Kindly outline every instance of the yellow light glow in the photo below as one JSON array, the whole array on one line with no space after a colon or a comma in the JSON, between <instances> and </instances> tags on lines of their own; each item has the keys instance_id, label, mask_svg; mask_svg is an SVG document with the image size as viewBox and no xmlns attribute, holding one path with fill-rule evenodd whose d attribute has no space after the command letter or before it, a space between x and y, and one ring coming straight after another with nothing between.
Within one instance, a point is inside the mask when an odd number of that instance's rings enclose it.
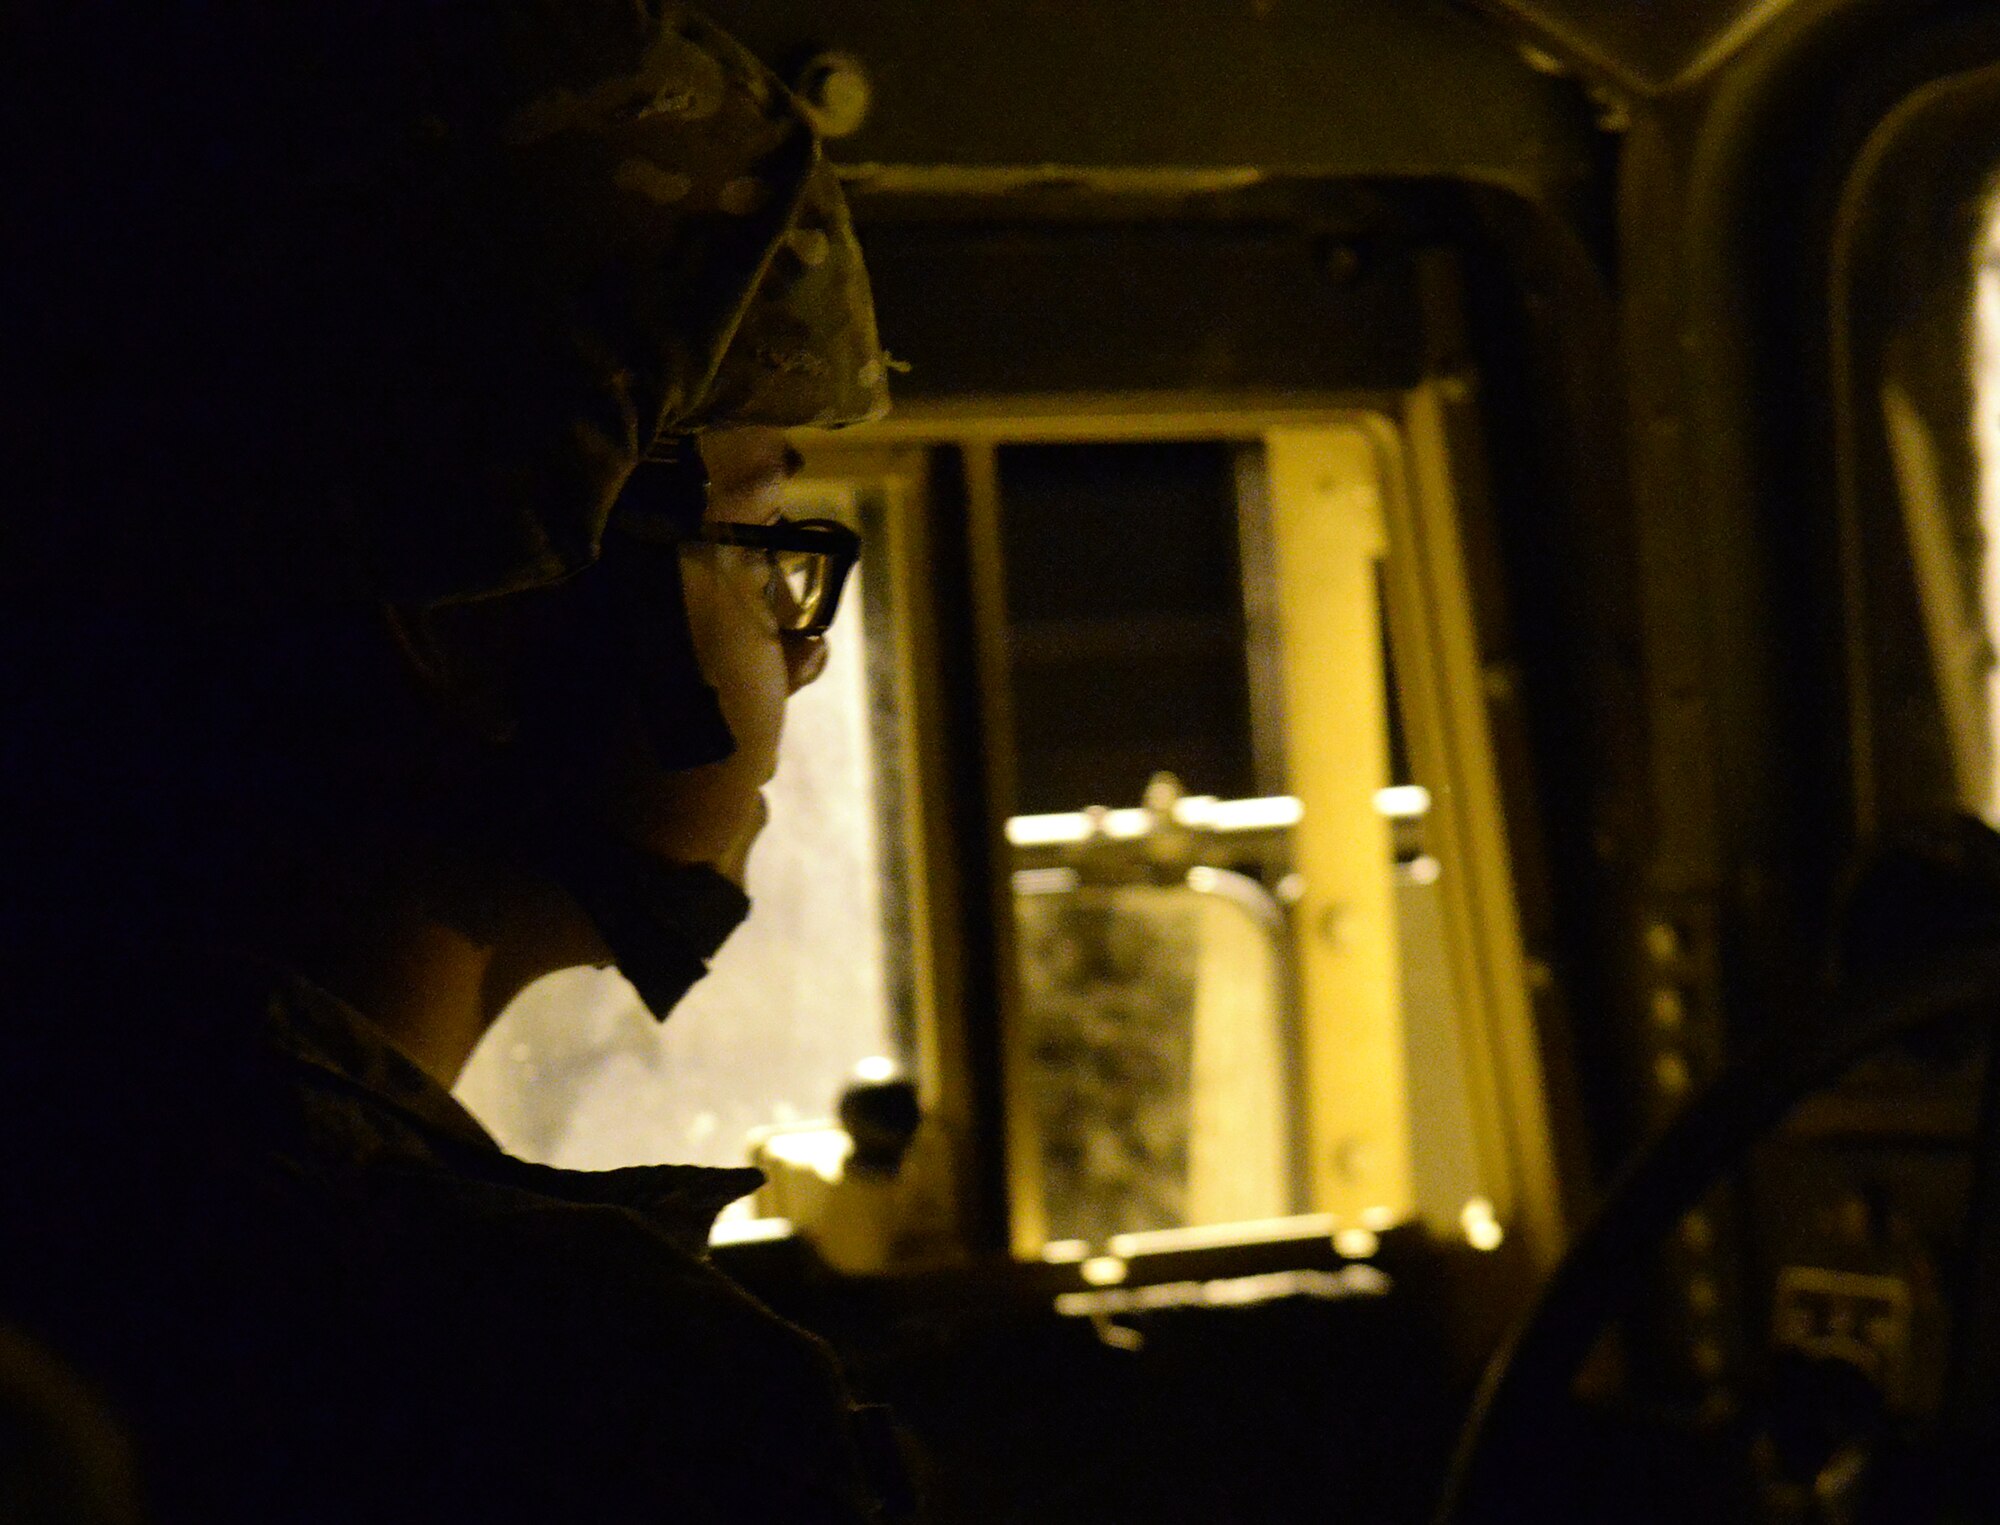
<instances>
[{"instance_id":1,"label":"yellow light glow","mask_svg":"<svg viewBox=\"0 0 2000 1525\"><path fill-rule=\"evenodd\" d=\"M1050 814L1015 816L1007 821L1005 831L1010 844L1021 847L1072 844L1087 841L1092 830L1089 818L1079 813Z\"/></svg>"},{"instance_id":2,"label":"yellow light glow","mask_svg":"<svg viewBox=\"0 0 2000 1525\"><path fill-rule=\"evenodd\" d=\"M719 1218L711 1231L708 1242L713 1246L726 1246L773 1241L790 1237L794 1231L794 1225L784 1217L725 1217Z\"/></svg>"},{"instance_id":3,"label":"yellow light glow","mask_svg":"<svg viewBox=\"0 0 2000 1525\"><path fill-rule=\"evenodd\" d=\"M1296 826L1303 819L1304 807L1298 798L1286 795L1235 800L1215 801L1209 805L1200 824L1210 830L1220 832L1240 832L1281 829Z\"/></svg>"},{"instance_id":4,"label":"yellow light glow","mask_svg":"<svg viewBox=\"0 0 2000 1525\"><path fill-rule=\"evenodd\" d=\"M1070 893L1079 887L1082 879L1075 869L1065 866L1054 866L1016 870L1011 877L1013 891L1018 896Z\"/></svg>"},{"instance_id":5,"label":"yellow light glow","mask_svg":"<svg viewBox=\"0 0 2000 1525\"><path fill-rule=\"evenodd\" d=\"M1335 1232L1332 1240L1335 1251L1345 1259L1354 1260L1363 1260L1371 1258L1379 1251L1380 1245L1378 1235L1370 1229L1356 1227L1341 1229Z\"/></svg>"},{"instance_id":6,"label":"yellow light glow","mask_svg":"<svg viewBox=\"0 0 2000 1525\"><path fill-rule=\"evenodd\" d=\"M1432 803L1430 791L1422 785L1404 785L1381 788L1374 793L1375 810L1384 817L1401 819L1422 817L1428 813Z\"/></svg>"},{"instance_id":7,"label":"yellow light glow","mask_svg":"<svg viewBox=\"0 0 2000 1525\"><path fill-rule=\"evenodd\" d=\"M1089 1255L1089 1244L1080 1239L1051 1240L1042 1247L1041 1258L1047 1264L1073 1264L1086 1260Z\"/></svg>"},{"instance_id":8,"label":"yellow light glow","mask_svg":"<svg viewBox=\"0 0 2000 1525\"><path fill-rule=\"evenodd\" d=\"M766 1138L762 1147L772 1159L797 1168L809 1170L828 1184L836 1184L842 1179L846 1159L852 1153L853 1141L843 1128L834 1126L775 1133Z\"/></svg>"},{"instance_id":9,"label":"yellow light glow","mask_svg":"<svg viewBox=\"0 0 2000 1525\"><path fill-rule=\"evenodd\" d=\"M1117 1256L1096 1256L1084 1261L1080 1268L1083 1279L1094 1286L1109 1286L1124 1282L1128 1273L1127 1263Z\"/></svg>"},{"instance_id":10,"label":"yellow light glow","mask_svg":"<svg viewBox=\"0 0 2000 1525\"><path fill-rule=\"evenodd\" d=\"M861 1060L854 1066L854 1075L857 1080L866 1083L883 1083L894 1079L898 1072L898 1066L894 1060L885 1056L872 1056Z\"/></svg>"},{"instance_id":11,"label":"yellow light glow","mask_svg":"<svg viewBox=\"0 0 2000 1525\"><path fill-rule=\"evenodd\" d=\"M1154 828L1155 820L1153 812L1141 807L1107 810L1100 817L1100 830L1108 840L1135 840L1145 836Z\"/></svg>"},{"instance_id":12,"label":"yellow light glow","mask_svg":"<svg viewBox=\"0 0 2000 1525\"><path fill-rule=\"evenodd\" d=\"M1304 1296L1324 1300L1385 1296L1393 1290L1392 1279L1377 1267L1352 1264L1333 1271L1319 1270L1284 1271L1198 1282L1187 1281L1057 1294L1053 1304L1058 1316L1101 1318L1173 1308L1250 1306L1284 1297Z\"/></svg>"},{"instance_id":13,"label":"yellow light glow","mask_svg":"<svg viewBox=\"0 0 2000 1525\"><path fill-rule=\"evenodd\" d=\"M1160 822L1153 811L1142 806L1074 812L1012 816L1004 828L1009 843L1018 847L1046 847L1082 844L1096 835L1112 841L1132 841L1149 835ZM1270 796L1227 801L1204 795L1183 797L1173 802L1173 822L1190 829L1224 833L1266 831L1295 827L1303 817L1303 804L1294 796Z\"/></svg>"},{"instance_id":14,"label":"yellow light glow","mask_svg":"<svg viewBox=\"0 0 2000 1525\"><path fill-rule=\"evenodd\" d=\"M1331 1236L1337 1224L1330 1214L1309 1214L1253 1220L1243 1220L1118 1234L1111 1237L1108 1246L1111 1253L1124 1259L1142 1255L1219 1247L1309 1240Z\"/></svg>"},{"instance_id":15,"label":"yellow light glow","mask_svg":"<svg viewBox=\"0 0 2000 1525\"><path fill-rule=\"evenodd\" d=\"M1504 1232L1496 1217L1492 1203L1484 1197L1473 1197L1466 1202L1460 1214L1460 1223L1468 1243L1476 1250L1489 1251L1497 1249L1504 1240Z\"/></svg>"},{"instance_id":16,"label":"yellow light glow","mask_svg":"<svg viewBox=\"0 0 2000 1525\"><path fill-rule=\"evenodd\" d=\"M1214 810L1219 802L1218 797L1211 795L1187 795L1175 800L1172 807L1173 819L1179 824L1195 830L1209 825Z\"/></svg>"}]
</instances>

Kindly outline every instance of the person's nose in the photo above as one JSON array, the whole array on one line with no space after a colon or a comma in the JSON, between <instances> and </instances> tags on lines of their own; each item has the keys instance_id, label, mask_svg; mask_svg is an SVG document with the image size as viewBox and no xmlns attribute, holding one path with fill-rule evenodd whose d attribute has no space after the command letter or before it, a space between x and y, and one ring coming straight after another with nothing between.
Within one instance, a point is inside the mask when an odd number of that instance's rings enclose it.
<instances>
[{"instance_id":1,"label":"person's nose","mask_svg":"<svg viewBox=\"0 0 2000 1525\"><path fill-rule=\"evenodd\" d=\"M817 679L825 669L829 656L827 640L823 635L807 635L789 634L782 638L790 692L794 694Z\"/></svg>"}]
</instances>

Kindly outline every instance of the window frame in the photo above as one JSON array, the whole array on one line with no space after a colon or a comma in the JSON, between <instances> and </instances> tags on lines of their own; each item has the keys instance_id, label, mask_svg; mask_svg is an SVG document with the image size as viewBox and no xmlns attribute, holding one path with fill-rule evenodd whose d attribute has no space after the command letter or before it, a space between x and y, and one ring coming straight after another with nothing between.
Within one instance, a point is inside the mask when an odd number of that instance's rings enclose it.
<instances>
[{"instance_id":1,"label":"window frame","mask_svg":"<svg viewBox=\"0 0 2000 1525\"><path fill-rule=\"evenodd\" d=\"M1005 821L1013 798L1003 570L1000 559L997 451L1002 444L1153 440L1264 441L1275 430L1362 428L1373 444L1389 538L1384 585L1416 777L1432 789L1432 828L1455 872L1446 910L1472 1104L1479 1175L1522 1263L1539 1271L1554 1263L1566 1236L1556 1130L1572 1121L1561 1114L1554 1014L1536 1008L1540 980L1523 944L1515 856L1541 850L1532 828L1509 814L1518 790L1504 789L1489 651L1494 632L1481 630L1463 516L1483 510L1478 431L1469 376L1443 373L1409 390L1321 397L1168 394L970 398L915 404L807 450L808 472L845 475L872 461L935 485L938 453L963 463L953 483L965 562L954 577L970 600L961 631L971 648L941 662L935 646L913 652L934 692L910 711L914 731L945 723L928 737L927 851L932 879L951 883L949 913L929 923L933 935L954 922L973 942L971 964L991 971L984 988L967 981L965 968L934 974L923 1065L926 1097L955 1139L953 1196L965 1209L966 1246L1032 1260L1041 1254L1039 1172L1021 1074ZM980 817L976 844L948 830L945 800L975 774ZM972 682L974 723L949 724L945 684ZM933 500L917 518L936 536L940 504ZM990 904L985 927L974 927L974 904ZM985 749L975 762L963 749L975 734ZM924 640L923 622L904 622L914 640ZM953 950L933 947L927 956L951 962Z\"/></svg>"}]
</instances>

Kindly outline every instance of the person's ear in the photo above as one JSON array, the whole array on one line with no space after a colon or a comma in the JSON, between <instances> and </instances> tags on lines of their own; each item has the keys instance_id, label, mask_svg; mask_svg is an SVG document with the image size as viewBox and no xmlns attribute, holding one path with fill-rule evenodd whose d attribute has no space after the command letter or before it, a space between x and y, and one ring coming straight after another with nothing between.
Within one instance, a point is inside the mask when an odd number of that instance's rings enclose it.
<instances>
[{"instance_id":1,"label":"person's ear","mask_svg":"<svg viewBox=\"0 0 2000 1525\"><path fill-rule=\"evenodd\" d=\"M455 729L491 745L503 745L515 739L520 726L503 631L486 628L493 621L481 617L482 611L455 608L448 614L428 607L386 604L381 607L384 626L410 678L439 716Z\"/></svg>"}]
</instances>

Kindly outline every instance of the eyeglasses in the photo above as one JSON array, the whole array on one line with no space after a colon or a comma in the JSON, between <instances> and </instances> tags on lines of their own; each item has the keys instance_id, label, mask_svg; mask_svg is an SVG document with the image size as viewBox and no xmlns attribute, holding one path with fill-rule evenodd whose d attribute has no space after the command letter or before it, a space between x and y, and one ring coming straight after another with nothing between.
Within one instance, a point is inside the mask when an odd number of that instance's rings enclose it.
<instances>
[{"instance_id":1,"label":"eyeglasses","mask_svg":"<svg viewBox=\"0 0 2000 1525\"><path fill-rule=\"evenodd\" d=\"M795 520L782 518L770 523L705 522L693 529L641 509L621 507L612 515L612 525L636 538L662 544L706 544L740 547L759 554L769 567L762 591L781 632L804 636L821 636L833 622L844 586L859 559L861 540L855 531L836 521L818 518Z\"/></svg>"}]
</instances>

